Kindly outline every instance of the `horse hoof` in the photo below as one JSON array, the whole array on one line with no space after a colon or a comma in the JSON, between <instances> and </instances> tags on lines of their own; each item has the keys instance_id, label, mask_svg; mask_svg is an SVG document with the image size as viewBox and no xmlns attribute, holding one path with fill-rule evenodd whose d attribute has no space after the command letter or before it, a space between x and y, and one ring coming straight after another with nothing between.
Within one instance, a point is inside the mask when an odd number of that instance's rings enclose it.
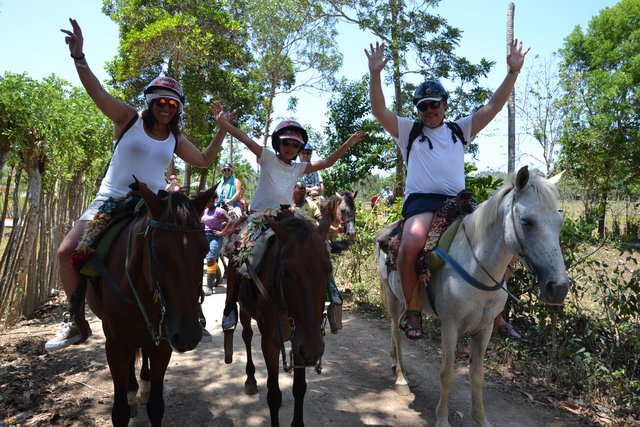
<instances>
[{"instance_id":1,"label":"horse hoof","mask_svg":"<svg viewBox=\"0 0 640 427\"><path fill-rule=\"evenodd\" d=\"M396 384L395 387L396 392L400 395L402 396L406 396L411 394L411 392L408 384Z\"/></svg>"},{"instance_id":2,"label":"horse hoof","mask_svg":"<svg viewBox=\"0 0 640 427\"><path fill-rule=\"evenodd\" d=\"M245 384L245 393L248 395L254 395L258 393L258 389L256 384Z\"/></svg>"}]
</instances>

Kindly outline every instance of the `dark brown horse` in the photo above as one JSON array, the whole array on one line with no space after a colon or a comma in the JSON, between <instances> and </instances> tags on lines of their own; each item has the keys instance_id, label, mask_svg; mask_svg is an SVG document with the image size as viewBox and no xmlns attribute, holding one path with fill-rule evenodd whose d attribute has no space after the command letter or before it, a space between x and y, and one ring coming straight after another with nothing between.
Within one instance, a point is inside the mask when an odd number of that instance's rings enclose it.
<instances>
[{"instance_id":1,"label":"dark brown horse","mask_svg":"<svg viewBox=\"0 0 640 427\"><path fill-rule=\"evenodd\" d=\"M326 237L330 222L329 216L324 217L319 226L307 219L292 216L277 222L269 219L269 224L275 233L258 272L251 271L253 280L237 275L241 282L239 288L240 318L243 327L242 336L246 347L247 355L245 391L248 395L257 393L254 365L251 354L251 343L252 339L251 318L256 319L261 335L261 346L268 373L267 384L267 400L270 411L272 427L279 425L278 414L283 397L278 382L280 353L282 358L285 371L294 370L293 392L294 398L294 417L291 425L303 426L303 403L306 390L306 367L315 366L319 373L320 360L324 350L324 339L321 327L328 278L332 268L326 244ZM291 341L292 353L292 365L288 364L285 349L285 341ZM235 276L236 271L230 270L230 276Z\"/></svg>"},{"instance_id":2,"label":"dark brown horse","mask_svg":"<svg viewBox=\"0 0 640 427\"><path fill-rule=\"evenodd\" d=\"M209 247L200 221L200 214L215 190L209 190L192 201L184 194L172 192L164 197L156 196L143 184L139 182L139 191L147 209L121 231L104 262L111 278L100 277L88 289L87 298L91 310L101 319L106 339L106 354L114 385L114 401L112 409L112 422L114 426L127 426L130 416L130 408L127 402L128 365L139 347L148 355L150 364L150 388L147 413L153 427L161 425L164 410L163 389L164 377L173 349L182 352L194 349L201 339L202 329L199 319L199 303L203 257Z\"/></svg>"},{"instance_id":3,"label":"dark brown horse","mask_svg":"<svg viewBox=\"0 0 640 427\"><path fill-rule=\"evenodd\" d=\"M344 191L340 193L336 193L322 202L321 207L323 217L329 215L331 219L331 226L328 234L328 238L331 243L331 253L338 253L346 249L354 240L356 233L355 218L356 220L356 210L355 199L358 192ZM341 241L337 241L337 230L340 228L347 238L347 242Z\"/></svg>"}]
</instances>

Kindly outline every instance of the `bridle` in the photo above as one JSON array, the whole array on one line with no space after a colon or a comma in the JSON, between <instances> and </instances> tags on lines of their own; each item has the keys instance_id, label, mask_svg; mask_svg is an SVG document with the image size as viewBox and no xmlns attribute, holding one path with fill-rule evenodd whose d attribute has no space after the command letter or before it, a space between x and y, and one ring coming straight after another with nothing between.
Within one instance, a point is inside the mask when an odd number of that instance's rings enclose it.
<instances>
[{"instance_id":1,"label":"bridle","mask_svg":"<svg viewBox=\"0 0 640 427\"><path fill-rule=\"evenodd\" d=\"M151 321L142 301L136 290L135 284L131 276L129 267L132 242L133 239L135 220L133 220L129 228L126 251L125 266L126 276L137 305L140 310L155 345L158 346L162 339L166 340L166 337L162 337L162 327L166 310L166 304L159 281L158 282L153 254L153 230L161 230L170 232L193 233L203 233L204 228L202 224L199 226L189 226L172 224L151 219L146 226L144 234L148 246L147 255L148 258L150 287L154 295L154 303L160 302L160 315L158 321L158 330Z\"/></svg>"}]
</instances>

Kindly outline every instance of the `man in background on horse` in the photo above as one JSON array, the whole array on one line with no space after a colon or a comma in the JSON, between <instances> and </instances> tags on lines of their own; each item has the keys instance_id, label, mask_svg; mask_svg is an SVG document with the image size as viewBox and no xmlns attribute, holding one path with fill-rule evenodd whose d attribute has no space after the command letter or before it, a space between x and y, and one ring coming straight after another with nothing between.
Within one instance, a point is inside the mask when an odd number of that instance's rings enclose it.
<instances>
[{"instance_id":1,"label":"man in background on horse","mask_svg":"<svg viewBox=\"0 0 640 427\"><path fill-rule=\"evenodd\" d=\"M201 152L180 131L179 124L185 101L184 92L176 80L164 76L154 79L144 90L146 109L140 113L133 107L115 98L105 90L89 67L83 51L83 35L79 25L75 19L70 19L72 30L62 30L81 83L98 108L113 122L115 142L112 155L96 196L62 241L58 250L60 277L71 308L66 314L56 336L45 344L45 350L52 351L85 341L92 334L88 322L83 318L76 318L79 306L85 303L76 294L81 278L79 269L82 265L76 249L89 223L106 202L124 198L129 192L134 175L154 193L164 189L166 184L164 173L172 160L174 154L193 166L205 168L211 165L220 148L226 132L219 129L211 143Z\"/></svg>"},{"instance_id":2,"label":"man in background on horse","mask_svg":"<svg viewBox=\"0 0 640 427\"><path fill-rule=\"evenodd\" d=\"M402 210L404 225L397 260L397 266L406 306L401 323L408 339L422 339L423 333L421 327L422 287L418 286L417 260L425 245L433 216L446 199L453 197L465 188L464 165L464 153L467 141L471 141L502 109L512 91L528 50L524 51L516 38L507 57L508 72L504 80L486 104L471 115L454 122L445 122L445 112L447 108L448 94L442 85L437 80L428 80L419 85L413 94L413 102L416 107L420 121L418 125L419 135L410 139L415 120L398 116L386 107L381 80L381 73L387 62L384 44L370 45L370 50L365 49L370 73L370 100L373 115L394 139L402 154L407 170L405 197Z\"/></svg>"},{"instance_id":3,"label":"man in background on horse","mask_svg":"<svg viewBox=\"0 0 640 427\"><path fill-rule=\"evenodd\" d=\"M244 194L242 181L234 175L234 169L232 163L224 163L222 170L222 176L218 182L216 188L216 193L219 195L218 206L224 204L228 206L239 219L243 213L240 202Z\"/></svg>"}]
</instances>

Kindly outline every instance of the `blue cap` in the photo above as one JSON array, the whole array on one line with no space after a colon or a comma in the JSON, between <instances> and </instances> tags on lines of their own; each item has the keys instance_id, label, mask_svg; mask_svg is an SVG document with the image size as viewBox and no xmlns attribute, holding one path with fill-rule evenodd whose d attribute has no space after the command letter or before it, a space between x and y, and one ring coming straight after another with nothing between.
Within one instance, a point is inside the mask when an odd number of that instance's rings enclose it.
<instances>
[{"instance_id":1,"label":"blue cap","mask_svg":"<svg viewBox=\"0 0 640 427\"><path fill-rule=\"evenodd\" d=\"M308 141L304 147L305 150L314 150L314 148Z\"/></svg>"}]
</instances>

